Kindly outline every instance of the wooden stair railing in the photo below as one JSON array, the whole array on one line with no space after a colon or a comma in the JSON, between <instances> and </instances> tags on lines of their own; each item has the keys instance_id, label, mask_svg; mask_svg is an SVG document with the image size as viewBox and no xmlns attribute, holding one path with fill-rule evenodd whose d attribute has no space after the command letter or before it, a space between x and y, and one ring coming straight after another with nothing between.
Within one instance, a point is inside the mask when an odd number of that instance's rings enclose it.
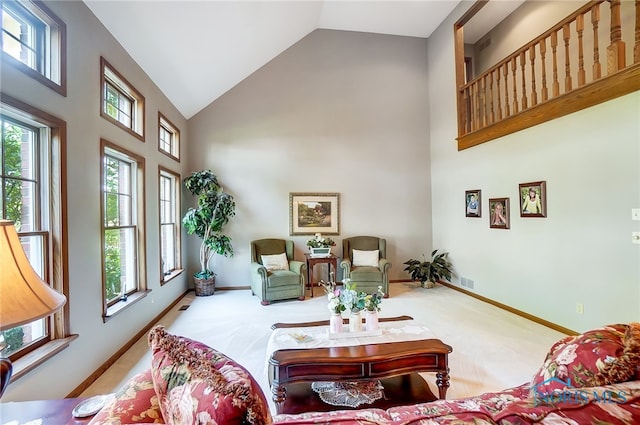
<instances>
[{"instance_id":1,"label":"wooden stair railing","mask_svg":"<svg viewBox=\"0 0 640 425\"><path fill-rule=\"evenodd\" d=\"M622 37L621 0L609 0L610 20L608 27L600 19L600 6L606 0L592 0L547 31L466 84L460 84L461 79L459 74L458 104L459 122L458 149L462 150L620 96L640 89L640 0L635 0L635 19L633 55L633 64L626 66L626 47ZM600 53L600 31L608 30L610 42L606 50L607 76L602 76ZM458 38L462 35L456 26L456 43L464 42ZM587 22L592 28L585 28L585 17ZM593 52L585 56L585 48ZM584 61L590 61L591 65L587 68Z\"/></svg>"}]
</instances>

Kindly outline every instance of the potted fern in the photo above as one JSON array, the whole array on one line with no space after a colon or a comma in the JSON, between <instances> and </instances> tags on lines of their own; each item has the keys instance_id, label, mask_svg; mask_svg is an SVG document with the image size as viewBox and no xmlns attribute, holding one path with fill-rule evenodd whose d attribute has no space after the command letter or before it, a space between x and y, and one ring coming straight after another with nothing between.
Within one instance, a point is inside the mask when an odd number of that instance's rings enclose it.
<instances>
[{"instance_id":1,"label":"potted fern","mask_svg":"<svg viewBox=\"0 0 640 425\"><path fill-rule=\"evenodd\" d=\"M188 234L195 234L202 239L199 252L200 270L193 275L196 295L201 296L213 295L215 288L215 272L208 267L214 253L228 257L233 256L233 249L230 237L222 232L223 228L235 214L235 203L233 197L224 191L220 185L215 174L210 170L201 170L184 179L185 186L190 193L197 197L197 206L188 210L183 218L182 222Z\"/></svg>"},{"instance_id":2,"label":"potted fern","mask_svg":"<svg viewBox=\"0 0 640 425\"><path fill-rule=\"evenodd\" d=\"M445 278L450 281L452 273L452 266L447 257L449 252L438 253L437 249L431 253L431 257L429 261L427 261L423 254L423 261L411 259L403 263L407 266L404 270L410 273L412 280L419 280L422 287L433 288L438 280Z\"/></svg>"}]
</instances>

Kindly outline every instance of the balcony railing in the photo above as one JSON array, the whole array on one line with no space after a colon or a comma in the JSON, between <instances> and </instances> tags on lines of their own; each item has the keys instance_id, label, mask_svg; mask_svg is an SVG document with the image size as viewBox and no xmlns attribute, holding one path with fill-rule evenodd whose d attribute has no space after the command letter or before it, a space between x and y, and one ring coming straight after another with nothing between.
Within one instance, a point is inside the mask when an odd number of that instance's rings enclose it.
<instances>
[{"instance_id":1,"label":"balcony railing","mask_svg":"<svg viewBox=\"0 0 640 425\"><path fill-rule=\"evenodd\" d=\"M640 89L640 0L625 1L624 19L621 19L621 0L596 0L589 2L554 26L466 84L460 75L462 66L458 66L458 120L459 126L458 149L462 150L540 123L559 117ZM623 24L630 26L624 31L634 31L632 64L627 65L627 52L625 43L622 38ZM610 19L606 21L601 20L601 9L608 6ZM607 44L603 34L610 40ZM635 9L635 19L631 15Z\"/></svg>"}]
</instances>

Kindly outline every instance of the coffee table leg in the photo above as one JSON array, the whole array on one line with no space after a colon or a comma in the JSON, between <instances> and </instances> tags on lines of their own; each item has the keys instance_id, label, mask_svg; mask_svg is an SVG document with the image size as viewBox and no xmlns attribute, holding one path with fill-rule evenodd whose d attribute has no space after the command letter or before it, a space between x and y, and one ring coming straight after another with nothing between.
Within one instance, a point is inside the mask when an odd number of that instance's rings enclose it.
<instances>
[{"instance_id":1,"label":"coffee table leg","mask_svg":"<svg viewBox=\"0 0 640 425\"><path fill-rule=\"evenodd\" d=\"M449 376L448 371L443 371L445 372L437 372L436 375L436 383L438 387L439 391L439 399L443 399L442 400L446 399L446 393L449 386L450 386L449 381Z\"/></svg>"},{"instance_id":2,"label":"coffee table leg","mask_svg":"<svg viewBox=\"0 0 640 425\"><path fill-rule=\"evenodd\" d=\"M276 408L276 413L279 414L283 413L284 405L286 398L286 388L282 385L273 385L271 388L273 397L272 398L275 404Z\"/></svg>"}]
</instances>

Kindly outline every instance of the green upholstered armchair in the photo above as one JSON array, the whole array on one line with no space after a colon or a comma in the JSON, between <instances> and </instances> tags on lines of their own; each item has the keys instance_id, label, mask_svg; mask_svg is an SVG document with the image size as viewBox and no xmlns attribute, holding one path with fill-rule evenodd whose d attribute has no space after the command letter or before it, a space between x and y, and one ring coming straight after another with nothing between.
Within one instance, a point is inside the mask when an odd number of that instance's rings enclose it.
<instances>
[{"instance_id":1,"label":"green upholstered armchair","mask_svg":"<svg viewBox=\"0 0 640 425\"><path fill-rule=\"evenodd\" d=\"M267 305L272 301L296 298L300 300L305 300L305 279L307 272L307 268L304 262L294 260L294 246L293 241L280 239L262 239L251 241L251 283L252 295L257 295L260 299L262 305ZM263 264L263 256L267 256L267 264ZM275 265L273 260L278 260Z\"/></svg>"},{"instance_id":2,"label":"green upholstered armchair","mask_svg":"<svg viewBox=\"0 0 640 425\"><path fill-rule=\"evenodd\" d=\"M343 259L340 264L343 279L350 279L351 283L356 285L357 290L371 294L377 291L379 285L387 298L389 295L389 281L388 272L391 267L391 263L386 258L386 240L377 237L369 236L357 236L343 239ZM354 250L358 251L356 254L354 263ZM379 253L375 254L376 249Z\"/></svg>"}]
</instances>

